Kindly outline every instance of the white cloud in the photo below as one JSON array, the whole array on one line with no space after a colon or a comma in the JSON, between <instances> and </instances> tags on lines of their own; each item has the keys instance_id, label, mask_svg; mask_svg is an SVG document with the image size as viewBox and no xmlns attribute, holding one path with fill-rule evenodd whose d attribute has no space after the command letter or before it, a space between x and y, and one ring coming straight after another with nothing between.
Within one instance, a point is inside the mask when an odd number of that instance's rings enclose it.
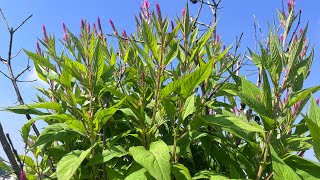
<instances>
[{"instance_id":1,"label":"white cloud","mask_svg":"<svg viewBox=\"0 0 320 180\"><path fill-rule=\"evenodd\" d=\"M28 72L27 77L27 81L32 81L36 80L35 84L38 86L44 87L48 87L48 84L39 78L37 74L36 70L33 66L31 70L31 71Z\"/></svg>"}]
</instances>

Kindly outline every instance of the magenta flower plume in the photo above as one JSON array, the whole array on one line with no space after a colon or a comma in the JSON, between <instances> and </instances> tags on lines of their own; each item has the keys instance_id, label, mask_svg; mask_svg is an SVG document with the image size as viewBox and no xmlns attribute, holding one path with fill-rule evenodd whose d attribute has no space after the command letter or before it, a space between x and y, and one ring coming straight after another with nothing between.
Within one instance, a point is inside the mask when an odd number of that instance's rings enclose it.
<instances>
[{"instance_id":1,"label":"magenta flower plume","mask_svg":"<svg viewBox=\"0 0 320 180\"><path fill-rule=\"evenodd\" d=\"M303 34L303 29L301 27L300 31L300 35Z\"/></svg>"},{"instance_id":2,"label":"magenta flower plume","mask_svg":"<svg viewBox=\"0 0 320 180\"><path fill-rule=\"evenodd\" d=\"M146 0L144 0L141 7L142 8L146 10L148 10L149 9L151 4Z\"/></svg>"},{"instance_id":3,"label":"magenta flower plume","mask_svg":"<svg viewBox=\"0 0 320 180\"><path fill-rule=\"evenodd\" d=\"M42 25L42 28L44 37L44 41L47 43L49 40L48 36L47 35L46 29L44 25Z\"/></svg>"},{"instance_id":4,"label":"magenta flower plume","mask_svg":"<svg viewBox=\"0 0 320 180\"><path fill-rule=\"evenodd\" d=\"M88 33L90 33L91 29L90 31L90 23L88 23L87 26Z\"/></svg>"},{"instance_id":5,"label":"magenta flower plume","mask_svg":"<svg viewBox=\"0 0 320 180\"><path fill-rule=\"evenodd\" d=\"M301 101L299 101L299 102L295 104L292 111L292 115L295 116L296 116L296 114L301 104Z\"/></svg>"},{"instance_id":6,"label":"magenta flower plume","mask_svg":"<svg viewBox=\"0 0 320 180\"><path fill-rule=\"evenodd\" d=\"M290 10L294 7L295 3L295 1L293 0L287 0L288 9Z\"/></svg>"},{"instance_id":7,"label":"magenta flower plume","mask_svg":"<svg viewBox=\"0 0 320 180\"><path fill-rule=\"evenodd\" d=\"M65 23L62 23L64 35L64 40L67 40L69 37L67 31L67 29Z\"/></svg>"},{"instance_id":8,"label":"magenta flower plume","mask_svg":"<svg viewBox=\"0 0 320 180\"><path fill-rule=\"evenodd\" d=\"M320 100L320 96L316 101L316 104L319 105Z\"/></svg>"},{"instance_id":9,"label":"magenta flower plume","mask_svg":"<svg viewBox=\"0 0 320 180\"><path fill-rule=\"evenodd\" d=\"M85 20L83 18L81 21L81 29L83 30L85 27Z\"/></svg>"},{"instance_id":10,"label":"magenta flower plume","mask_svg":"<svg viewBox=\"0 0 320 180\"><path fill-rule=\"evenodd\" d=\"M142 74L142 78L141 76L142 82L143 84L145 81L145 75L143 70Z\"/></svg>"},{"instance_id":11,"label":"magenta flower plume","mask_svg":"<svg viewBox=\"0 0 320 180\"><path fill-rule=\"evenodd\" d=\"M280 25L283 27L285 27L285 23L282 19L280 22Z\"/></svg>"},{"instance_id":12,"label":"magenta flower plume","mask_svg":"<svg viewBox=\"0 0 320 180\"><path fill-rule=\"evenodd\" d=\"M162 19L161 10L159 5L157 1L156 3L156 11L160 21L162 21Z\"/></svg>"},{"instance_id":13,"label":"magenta flower plume","mask_svg":"<svg viewBox=\"0 0 320 180\"><path fill-rule=\"evenodd\" d=\"M183 7L182 12L182 16L184 19L185 13L185 9Z\"/></svg>"},{"instance_id":14,"label":"magenta flower plume","mask_svg":"<svg viewBox=\"0 0 320 180\"><path fill-rule=\"evenodd\" d=\"M294 35L294 41L297 42L298 41L298 37L296 33Z\"/></svg>"},{"instance_id":15,"label":"magenta flower plume","mask_svg":"<svg viewBox=\"0 0 320 180\"><path fill-rule=\"evenodd\" d=\"M111 27L116 34L116 29L114 24L112 20L109 20Z\"/></svg>"},{"instance_id":16,"label":"magenta flower plume","mask_svg":"<svg viewBox=\"0 0 320 180\"><path fill-rule=\"evenodd\" d=\"M102 32L102 28L101 24L100 17L98 17L98 27L101 34Z\"/></svg>"},{"instance_id":17,"label":"magenta flower plume","mask_svg":"<svg viewBox=\"0 0 320 180\"><path fill-rule=\"evenodd\" d=\"M94 22L93 26L93 30L96 36L98 36L96 25Z\"/></svg>"},{"instance_id":18,"label":"magenta flower plume","mask_svg":"<svg viewBox=\"0 0 320 180\"><path fill-rule=\"evenodd\" d=\"M36 49L37 54L41 55L41 49L39 44L37 40L36 44L37 50Z\"/></svg>"},{"instance_id":19,"label":"magenta flower plume","mask_svg":"<svg viewBox=\"0 0 320 180\"><path fill-rule=\"evenodd\" d=\"M125 30L122 32L122 36L126 39L128 38L126 31Z\"/></svg>"},{"instance_id":20,"label":"magenta flower plume","mask_svg":"<svg viewBox=\"0 0 320 180\"><path fill-rule=\"evenodd\" d=\"M216 36L215 44L216 43L217 45L220 41L220 37L217 33Z\"/></svg>"},{"instance_id":21,"label":"magenta flower plume","mask_svg":"<svg viewBox=\"0 0 320 180\"><path fill-rule=\"evenodd\" d=\"M173 21L171 21L171 25L172 31L173 31L175 27Z\"/></svg>"},{"instance_id":22,"label":"magenta flower plume","mask_svg":"<svg viewBox=\"0 0 320 180\"><path fill-rule=\"evenodd\" d=\"M22 170L20 172L20 178L18 179L23 180L27 180L25 172Z\"/></svg>"},{"instance_id":23,"label":"magenta flower plume","mask_svg":"<svg viewBox=\"0 0 320 180\"><path fill-rule=\"evenodd\" d=\"M284 38L283 34L280 34L279 38L282 42L284 39Z\"/></svg>"}]
</instances>

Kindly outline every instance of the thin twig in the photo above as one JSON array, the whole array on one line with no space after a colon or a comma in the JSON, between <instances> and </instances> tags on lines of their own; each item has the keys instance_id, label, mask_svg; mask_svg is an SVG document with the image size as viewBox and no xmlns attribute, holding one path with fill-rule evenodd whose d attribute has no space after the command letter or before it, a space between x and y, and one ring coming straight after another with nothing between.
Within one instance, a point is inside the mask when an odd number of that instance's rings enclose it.
<instances>
[{"instance_id":1,"label":"thin twig","mask_svg":"<svg viewBox=\"0 0 320 180\"><path fill-rule=\"evenodd\" d=\"M298 22L295 28L294 32L293 32L289 42L289 45L290 45L294 37L294 35L295 35L300 24L301 15L302 11L300 10L298 14L295 16L298 16ZM287 53L289 51L289 47L288 47L286 51Z\"/></svg>"},{"instance_id":2,"label":"thin twig","mask_svg":"<svg viewBox=\"0 0 320 180\"><path fill-rule=\"evenodd\" d=\"M2 74L10 80L13 80L11 78L2 71L0 70L1 75Z\"/></svg>"},{"instance_id":3,"label":"thin twig","mask_svg":"<svg viewBox=\"0 0 320 180\"><path fill-rule=\"evenodd\" d=\"M203 0L201 0L200 6L196 15L194 19L194 23L193 23L192 27L195 27L195 25L200 15L204 1L203 3Z\"/></svg>"},{"instance_id":4,"label":"thin twig","mask_svg":"<svg viewBox=\"0 0 320 180\"><path fill-rule=\"evenodd\" d=\"M12 59L16 57L20 54L21 50L21 48L16 55L12 56L11 60Z\"/></svg>"},{"instance_id":5,"label":"thin twig","mask_svg":"<svg viewBox=\"0 0 320 180\"><path fill-rule=\"evenodd\" d=\"M6 18L3 13L1 7L0 10L2 17L6 24L8 31L10 31L10 27L6 19Z\"/></svg>"},{"instance_id":6,"label":"thin twig","mask_svg":"<svg viewBox=\"0 0 320 180\"><path fill-rule=\"evenodd\" d=\"M27 67L16 76L15 79L16 80L24 73L28 70L30 71L30 67L28 64Z\"/></svg>"},{"instance_id":7,"label":"thin twig","mask_svg":"<svg viewBox=\"0 0 320 180\"><path fill-rule=\"evenodd\" d=\"M31 15L25 19L17 28L12 31L15 32L24 24L24 23L30 19L33 15Z\"/></svg>"}]
</instances>

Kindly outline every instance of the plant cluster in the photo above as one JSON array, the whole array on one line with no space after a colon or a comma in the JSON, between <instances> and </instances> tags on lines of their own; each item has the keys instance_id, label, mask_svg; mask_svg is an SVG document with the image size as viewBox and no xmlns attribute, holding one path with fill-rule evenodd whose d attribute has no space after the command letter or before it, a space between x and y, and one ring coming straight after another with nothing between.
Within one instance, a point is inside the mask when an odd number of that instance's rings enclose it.
<instances>
[{"instance_id":1,"label":"plant cluster","mask_svg":"<svg viewBox=\"0 0 320 180\"><path fill-rule=\"evenodd\" d=\"M303 89L303 83L309 74L314 54L306 39L307 27L301 30L300 35L292 28L301 14L295 11L294 1L289 1L287 12L278 10L279 26L270 25L266 42L259 42L260 52L249 51L250 56L229 53L233 45L226 48L216 33L214 24L203 32L199 31L198 18L190 18L188 4L180 16L171 21L161 13L159 4L153 12L148 2L144 1L141 7L141 13L136 17L137 33L129 35L125 32L119 32L111 20L112 34L104 34L99 18L97 24L90 28L90 24L82 19L80 35L75 35L63 24L64 37L60 42L64 48L61 52L56 51L56 38L47 33L43 26L44 38L40 40L35 53L25 50L26 54L32 59L39 78L48 84L48 88L36 87L41 94L37 95L37 103L5 108L9 111L22 114L32 114L33 118L24 125L21 132L23 141L27 143L27 151L33 154L34 158L24 155L20 157L25 165L24 170L28 179L136 179L251 179L320 179L320 164L303 158L304 151L314 147L316 158L320 159L320 110L312 94L319 90L320 86ZM259 82L255 84L239 74L245 58L250 59L259 71ZM30 126L40 120L48 124L38 137L30 134ZM117 38L117 44L110 44L106 41L110 38ZM310 100L310 107L306 107Z\"/></svg>"}]
</instances>

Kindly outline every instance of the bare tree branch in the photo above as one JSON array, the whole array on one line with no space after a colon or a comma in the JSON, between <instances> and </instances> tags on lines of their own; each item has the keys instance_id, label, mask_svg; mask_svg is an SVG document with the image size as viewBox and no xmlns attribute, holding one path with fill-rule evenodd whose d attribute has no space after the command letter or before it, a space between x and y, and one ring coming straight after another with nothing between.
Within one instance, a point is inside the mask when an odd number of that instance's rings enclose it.
<instances>
[{"instance_id":1,"label":"bare tree branch","mask_svg":"<svg viewBox=\"0 0 320 180\"><path fill-rule=\"evenodd\" d=\"M14 171L14 173L18 176L16 177L20 177L20 168L15 158L14 154L11 149L10 145L7 139L3 130L3 128L0 122L0 141L2 145L2 147L7 156L10 163Z\"/></svg>"}]
</instances>

